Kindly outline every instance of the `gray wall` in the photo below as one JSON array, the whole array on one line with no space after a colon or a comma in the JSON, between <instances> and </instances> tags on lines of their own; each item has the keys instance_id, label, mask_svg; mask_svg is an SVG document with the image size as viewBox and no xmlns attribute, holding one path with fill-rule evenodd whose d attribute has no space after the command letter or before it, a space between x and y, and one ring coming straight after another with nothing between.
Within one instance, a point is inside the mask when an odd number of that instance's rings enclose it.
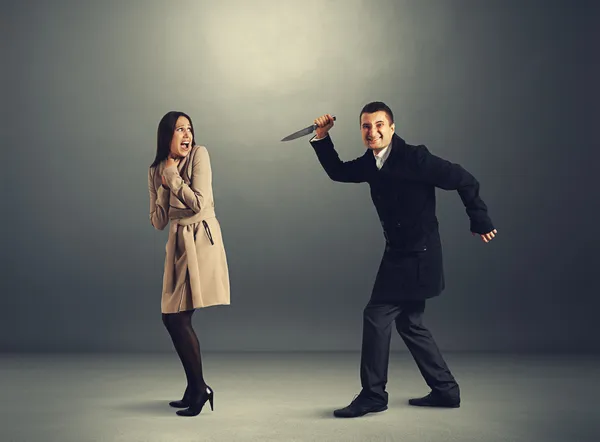
<instances>
[{"instance_id":1,"label":"gray wall","mask_svg":"<svg viewBox=\"0 0 600 442\"><path fill-rule=\"evenodd\" d=\"M161 116L172 108L187 111L194 120L198 141L208 147L212 159L215 197L231 270L232 305L197 311L195 322L204 350L359 350L363 307L367 302L384 244L367 186L331 182L318 163L307 138L284 144L279 139L329 111L339 118L331 134L343 160L363 154L358 122L359 109L368 101L383 100L395 111L397 132L409 142L426 144L432 152L463 165L481 181L483 197L500 234L489 246L470 235L468 219L457 193L439 191L439 216L445 251L447 290L428 304L427 322L443 350L522 351L599 351L597 311L600 306L596 274L598 268L597 195L598 140L591 126L598 118L597 2L588 1L357 1L148 1L102 2L11 2L3 11L3 113L2 320L0 324L0 351L169 351L171 344L160 322L160 294L166 232L155 232L148 220L147 169L155 154L156 127ZM392 349L405 350L400 338L394 336Z\"/></svg>"}]
</instances>

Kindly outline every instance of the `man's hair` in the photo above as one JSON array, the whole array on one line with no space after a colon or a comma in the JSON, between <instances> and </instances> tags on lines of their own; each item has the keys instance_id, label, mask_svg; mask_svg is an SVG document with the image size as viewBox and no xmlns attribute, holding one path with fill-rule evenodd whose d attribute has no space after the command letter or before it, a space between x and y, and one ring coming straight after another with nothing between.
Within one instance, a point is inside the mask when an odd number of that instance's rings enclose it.
<instances>
[{"instance_id":1,"label":"man's hair","mask_svg":"<svg viewBox=\"0 0 600 442\"><path fill-rule=\"evenodd\" d=\"M359 122L362 117L362 114L367 113L374 113L380 111L384 111L388 118L390 125L394 123L394 119L392 110L383 102L376 101L366 104L363 108L359 116Z\"/></svg>"}]
</instances>

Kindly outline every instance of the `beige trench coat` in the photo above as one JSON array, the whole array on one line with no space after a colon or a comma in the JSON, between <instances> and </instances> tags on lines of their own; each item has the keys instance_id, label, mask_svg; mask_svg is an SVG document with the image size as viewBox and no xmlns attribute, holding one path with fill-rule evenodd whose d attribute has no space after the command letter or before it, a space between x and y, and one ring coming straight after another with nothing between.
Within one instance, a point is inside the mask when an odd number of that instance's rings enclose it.
<instances>
[{"instance_id":1,"label":"beige trench coat","mask_svg":"<svg viewBox=\"0 0 600 442\"><path fill-rule=\"evenodd\" d=\"M171 313L217 305L230 305L230 289L228 267L220 226L215 214L212 186L212 174L208 150L203 146L194 146L189 155L176 166L165 168L166 161L161 162L156 168L149 168L148 185L150 196L150 222L156 229L162 230L170 223L166 252L161 303L161 313ZM161 178L163 173L169 189L163 188Z\"/></svg>"}]
</instances>

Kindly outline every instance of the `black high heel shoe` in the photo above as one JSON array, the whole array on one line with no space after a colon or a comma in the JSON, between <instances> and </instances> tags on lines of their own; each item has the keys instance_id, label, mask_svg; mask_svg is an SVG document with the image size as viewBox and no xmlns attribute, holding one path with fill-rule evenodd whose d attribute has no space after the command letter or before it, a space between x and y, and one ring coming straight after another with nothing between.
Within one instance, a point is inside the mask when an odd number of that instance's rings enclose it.
<instances>
[{"instance_id":1,"label":"black high heel shoe","mask_svg":"<svg viewBox=\"0 0 600 442\"><path fill-rule=\"evenodd\" d=\"M201 411L203 407L207 400L208 400L212 411L214 411L214 391L210 387L206 386L202 393L198 397L190 399L190 404L188 408L184 410L180 410L176 412L177 415L189 417L198 415Z\"/></svg>"},{"instance_id":2,"label":"black high heel shoe","mask_svg":"<svg viewBox=\"0 0 600 442\"><path fill-rule=\"evenodd\" d=\"M190 406L190 395L189 386L187 386L184 393L183 398L180 400L168 402L170 406L176 408L186 408Z\"/></svg>"}]
</instances>

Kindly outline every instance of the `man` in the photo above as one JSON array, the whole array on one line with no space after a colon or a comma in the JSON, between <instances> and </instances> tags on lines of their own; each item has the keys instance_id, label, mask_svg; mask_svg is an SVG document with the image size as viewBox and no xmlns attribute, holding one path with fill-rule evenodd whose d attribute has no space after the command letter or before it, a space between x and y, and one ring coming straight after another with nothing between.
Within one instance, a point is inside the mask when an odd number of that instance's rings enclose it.
<instances>
[{"instance_id":1,"label":"man","mask_svg":"<svg viewBox=\"0 0 600 442\"><path fill-rule=\"evenodd\" d=\"M392 321L411 353L431 392L424 397L409 400L410 405L454 408L460 406L460 389L446 364L431 334L422 321L426 299L439 295L445 287L442 260L442 250L436 215L435 188L457 190L469 216L471 232L480 236L487 243L497 234L487 213L487 208L479 195L479 182L461 166L432 155L424 145L412 146L396 135L393 114L390 108L382 102L373 102L366 105L359 114L363 141L368 150L361 157L347 162L341 161L328 134L335 122L329 113L316 119L316 135L310 142L328 176L335 181L356 183L367 182L384 232L386 246L370 299L364 310L360 376L363 390L347 407L333 411L336 417L355 417L386 410L388 401L386 386Z\"/></svg>"}]
</instances>

